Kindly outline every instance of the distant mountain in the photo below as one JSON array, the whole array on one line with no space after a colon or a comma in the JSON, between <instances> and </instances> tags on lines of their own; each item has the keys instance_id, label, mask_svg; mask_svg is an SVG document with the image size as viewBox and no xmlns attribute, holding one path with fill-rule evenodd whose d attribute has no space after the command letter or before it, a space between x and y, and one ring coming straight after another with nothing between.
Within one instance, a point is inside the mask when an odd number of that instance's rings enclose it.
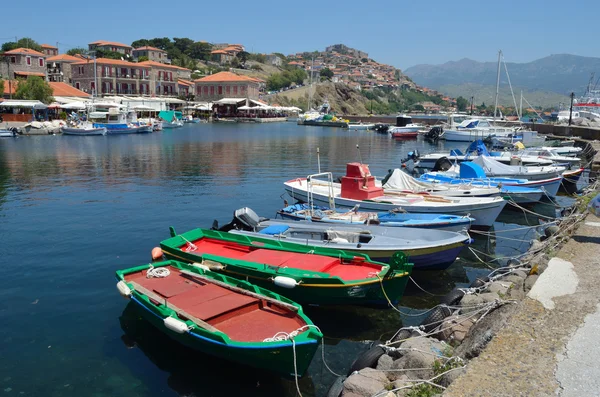
<instances>
[{"instance_id":1,"label":"distant mountain","mask_svg":"<svg viewBox=\"0 0 600 397\"><path fill-rule=\"evenodd\" d=\"M573 91L577 96L583 94L589 81L591 73L595 72L600 78L600 58L585 57L566 54L560 54L550 56L527 63L507 63L510 79L516 96L521 89L530 93L526 96L531 103L533 96L553 100L551 93L558 94L559 98L567 97ZM479 62L465 58L458 61L453 61L438 65L418 65L408 68L403 72L416 83L429 88L437 89L450 95L458 93L464 97L476 95L476 102L481 102L477 99L479 91L473 92L475 88L485 87L485 91L489 91L490 85L495 94L497 62ZM509 88L503 64L501 70L501 87ZM503 95L501 103L508 104L512 103L512 99L507 103ZM452 92L444 91L443 87L452 87ZM532 103L532 105L551 105L547 103Z\"/></svg>"}]
</instances>

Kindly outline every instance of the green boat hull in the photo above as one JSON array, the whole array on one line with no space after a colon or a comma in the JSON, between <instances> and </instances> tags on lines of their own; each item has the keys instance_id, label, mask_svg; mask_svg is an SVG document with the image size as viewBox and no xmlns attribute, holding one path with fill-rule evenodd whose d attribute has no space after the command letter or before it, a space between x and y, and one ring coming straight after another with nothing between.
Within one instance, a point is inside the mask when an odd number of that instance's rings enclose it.
<instances>
[{"instance_id":1,"label":"green boat hull","mask_svg":"<svg viewBox=\"0 0 600 397\"><path fill-rule=\"evenodd\" d=\"M277 268L267 265L194 252L187 252L178 248L187 241L193 241L206 235L212 238L221 238L226 241L258 243L261 247L305 253L311 253L335 257L350 258L360 255L370 262L369 256L327 248L303 246L239 235L196 229L160 242L163 253L169 258L191 263L207 260L222 263L225 268L213 270L223 274L248 281L263 288L273 291L301 304L320 305L358 305L383 306L396 305L402 297L411 272L413 265L407 262L404 253L398 253L390 260L391 268L384 263L385 269L380 276L367 279L344 281L336 277L330 277L326 274L299 269ZM275 285L273 281L275 276L287 276L300 282L293 288L286 288Z\"/></svg>"},{"instance_id":2,"label":"green boat hull","mask_svg":"<svg viewBox=\"0 0 600 397\"><path fill-rule=\"evenodd\" d=\"M188 347L203 353L256 368L267 370L288 378L294 378L294 356L292 343L288 341L280 342L265 343L263 347L257 346L233 346L211 340L194 331L183 334L179 334L165 327L162 317L140 299L133 298L132 300L140 309L139 311L143 318L167 336ZM296 363L298 370L298 376L303 376L310 364L318 348L318 341L312 340L295 343Z\"/></svg>"},{"instance_id":3,"label":"green boat hull","mask_svg":"<svg viewBox=\"0 0 600 397\"><path fill-rule=\"evenodd\" d=\"M280 341L267 342L263 341L253 342L244 342L232 340L225 334L221 332L214 332L198 326L190 320L185 321L189 328L187 332L179 333L167 327L164 321L167 317L177 318L178 314L170 308L168 303L164 304L157 304L141 292L136 291L134 284L128 284L125 277L131 273L147 270L151 265L145 265L115 272L118 280L125 283L130 289L129 297L143 318L167 336L188 347L207 354L256 368L271 371L285 377L303 376L309 366L322 338L322 333L315 327L310 319L304 314L301 306L290 300L271 291L260 288L245 281L197 268L188 264L171 261L153 263L153 267L171 266L241 289L263 296L267 299L276 300L288 305L295 306L297 314L309 328L291 339ZM296 358L294 368L294 354Z\"/></svg>"}]
</instances>

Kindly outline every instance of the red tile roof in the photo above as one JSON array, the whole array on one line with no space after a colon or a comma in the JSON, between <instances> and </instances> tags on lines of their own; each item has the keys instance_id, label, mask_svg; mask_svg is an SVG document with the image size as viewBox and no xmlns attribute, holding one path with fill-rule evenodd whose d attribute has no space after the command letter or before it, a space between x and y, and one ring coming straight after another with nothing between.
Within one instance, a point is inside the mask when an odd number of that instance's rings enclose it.
<instances>
[{"instance_id":1,"label":"red tile roof","mask_svg":"<svg viewBox=\"0 0 600 397\"><path fill-rule=\"evenodd\" d=\"M116 46L118 47L133 48L129 45L117 42L113 42L100 40L94 42L88 43L92 45L105 46Z\"/></svg>"},{"instance_id":2,"label":"red tile roof","mask_svg":"<svg viewBox=\"0 0 600 397\"><path fill-rule=\"evenodd\" d=\"M40 52L31 49L25 48L18 48L8 51L7 51L2 55L18 55L16 54L23 55L33 55L41 57L46 57L46 55Z\"/></svg>"},{"instance_id":3,"label":"red tile roof","mask_svg":"<svg viewBox=\"0 0 600 397\"><path fill-rule=\"evenodd\" d=\"M106 65L111 65L131 67L136 67L149 68L149 66L142 63L136 63L120 60L105 58L97 58L96 61L97 64ZM94 60L91 58L86 60L73 63L73 65L80 65L93 64Z\"/></svg>"},{"instance_id":4,"label":"red tile roof","mask_svg":"<svg viewBox=\"0 0 600 397\"><path fill-rule=\"evenodd\" d=\"M262 82L262 80L257 79L247 76L239 75L229 72L221 72L211 75L195 80L195 82Z\"/></svg>"},{"instance_id":5,"label":"red tile roof","mask_svg":"<svg viewBox=\"0 0 600 397\"><path fill-rule=\"evenodd\" d=\"M211 54L230 54L227 51L223 50L215 50L211 51Z\"/></svg>"},{"instance_id":6,"label":"red tile roof","mask_svg":"<svg viewBox=\"0 0 600 397\"><path fill-rule=\"evenodd\" d=\"M60 54L47 58L46 61L49 62L79 62L83 59L80 57L73 56L66 54Z\"/></svg>"},{"instance_id":7,"label":"red tile roof","mask_svg":"<svg viewBox=\"0 0 600 397\"><path fill-rule=\"evenodd\" d=\"M91 95L84 92L66 83L62 82L50 82L48 83L53 90L53 96L79 97L88 97Z\"/></svg>"},{"instance_id":8,"label":"red tile roof","mask_svg":"<svg viewBox=\"0 0 600 397\"><path fill-rule=\"evenodd\" d=\"M45 77L45 75L44 73L34 72L16 71L14 73L15 75L26 76L34 76Z\"/></svg>"},{"instance_id":9,"label":"red tile roof","mask_svg":"<svg viewBox=\"0 0 600 397\"><path fill-rule=\"evenodd\" d=\"M48 44L42 44L40 45L42 48L53 49L57 49L59 48Z\"/></svg>"},{"instance_id":10,"label":"red tile roof","mask_svg":"<svg viewBox=\"0 0 600 397\"><path fill-rule=\"evenodd\" d=\"M134 51L146 50L155 51L166 53L167 51L154 47L150 46L142 46L144 47L134 48Z\"/></svg>"},{"instance_id":11,"label":"red tile roof","mask_svg":"<svg viewBox=\"0 0 600 397\"><path fill-rule=\"evenodd\" d=\"M187 71L192 71L189 69L174 65L166 64L154 61L143 61L145 62L140 62L137 64L152 67L150 66L166 68L175 69Z\"/></svg>"},{"instance_id":12,"label":"red tile roof","mask_svg":"<svg viewBox=\"0 0 600 397\"><path fill-rule=\"evenodd\" d=\"M182 79L178 79L178 84L187 86L191 86L195 84L193 82Z\"/></svg>"}]
</instances>

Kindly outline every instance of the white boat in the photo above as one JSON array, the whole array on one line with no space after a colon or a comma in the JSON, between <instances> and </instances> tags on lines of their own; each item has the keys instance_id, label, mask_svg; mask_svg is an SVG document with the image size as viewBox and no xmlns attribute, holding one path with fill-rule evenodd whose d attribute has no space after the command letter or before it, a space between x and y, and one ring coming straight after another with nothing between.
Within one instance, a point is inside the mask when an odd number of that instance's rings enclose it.
<instances>
[{"instance_id":1,"label":"white boat","mask_svg":"<svg viewBox=\"0 0 600 397\"><path fill-rule=\"evenodd\" d=\"M472 119L468 119L460 123L455 129L445 129L440 138L448 141L471 142L485 139L489 137L495 137L500 139L505 138L512 138L522 134L522 127L515 127L493 126L490 120Z\"/></svg>"},{"instance_id":2,"label":"white boat","mask_svg":"<svg viewBox=\"0 0 600 397\"><path fill-rule=\"evenodd\" d=\"M107 134L107 129L104 127L94 127L87 123L85 125L72 127L65 126L61 128L61 132L65 135L82 136L102 136Z\"/></svg>"},{"instance_id":3,"label":"white boat","mask_svg":"<svg viewBox=\"0 0 600 397\"><path fill-rule=\"evenodd\" d=\"M462 185L440 184L435 184L425 181L416 179L397 168L391 171L381 182L376 181L376 186L382 186L385 194L407 193L418 194L430 194L447 197L490 197L499 196L501 191L495 186L475 186L466 184Z\"/></svg>"},{"instance_id":4,"label":"white boat","mask_svg":"<svg viewBox=\"0 0 600 397\"><path fill-rule=\"evenodd\" d=\"M471 161L478 156L477 155L471 154L463 154L459 149L455 149L447 153L431 153L418 158L418 162L415 162L415 167L431 169L435 166L436 162L445 156L451 163L460 163L464 161ZM548 166L553 164L553 161L545 158L541 158L537 156L522 155L522 156L512 153L511 156L498 156L498 158L492 154L489 155L500 162L505 164L518 163L527 166Z\"/></svg>"},{"instance_id":5,"label":"white boat","mask_svg":"<svg viewBox=\"0 0 600 397\"><path fill-rule=\"evenodd\" d=\"M416 133L423 128L421 125L413 123L411 117L407 115L398 115L396 118L396 126L390 126L387 131L388 133L392 134L397 133L395 134L408 133Z\"/></svg>"},{"instance_id":6,"label":"white boat","mask_svg":"<svg viewBox=\"0 0 600 397\"><path fill-rule=\"evenodd\" d=\"M168 129L179 128L184 126L184 122L177 120L178 121L168 122L164 121L162 122L162 126L164 129Z\"/></svg>"},{"instance_id":7,"label":"white boat","mask_svg":"<svg viewBox=\"0 0 600 397\"><path fill-rule=\"evenodd\" d=\"M7 129L0 129L0 138L12 137L16 137L17 135L17 133L15 131Z\"/></svg>"},{"instance_id":8,"label":"white boat","mask_svg":"<svg viewBox=\"0 0 600 397\"><path fill-rule=\"evenodd\" d=\"M557 166L546 166L538 167L534 166L512 165L507 165L495 160L493 157L482 156L478 156L470 161L480 166L484 171L487 177L494 177L519 178L531 181L541 180L560 177L566 169L565 167Z\"/></svg>"},{"instance_id":9,"label":"white boat","mask_svg":"<svg viewBox=\"0 0 600 397\"><path fill-rule=\"evenodd\" d=\"M294 199L305 202L311 202L332 208L336 206L352 208L358 203L362 211L386 211L401 208L410 213L440 213L452 215L470 216L476 219L472 225L480 227L491 227L506 204L502 197L467 198L461 197L444 197L432 195L408 194L402 193L386 194L382 187L376 186L375 179L370 173L366 164L351 163L347 165L347 175L342 178L342 183L334 183L332 173L326 173L311 175L306 178L299 178L290 180L284 183L286 192Z\"/></svg>"},{"instance_id":10,"label":"white boat","mask_svg":"<svg viewBox=\"0 0 600 397\"><path fill-rule=\"evenodd\" d=\"M558 164L563 164L576 165L580 163L580 159L576 157L568 156L562 156L558 154L556 150L550 148L546 149L540 148L539 149L533 148L526 149L519 151L515 153L511 152L505 152L501 153L500 157L510 157L514 155L521 157L526 156L536 156L540 158L550 160ZM493 157L497 160L499 158Z\"/></svg>"},{"instance_id":11,"label":"white boat","mask_svg":"<svg viewBox=\"0 0 600 397\"><path fill-rule=\"evenodd\" d=\"M545 150L554 150L558 155L565 156L577 156L582 152L582 148L570 146L559 146L553 147L543 146L538 149ZM538 148L533 148L536 149Z\"/></svg>"},{"instance_id":12,"label":"white boat","mask_svg":"<svg viewBox=\"0 0 600 397\"><path fill-rule=\"evenodd\" d=\"M288 243L305 246L326 247L352 252L368 254L371 259L386 262L398 251L402 251L407 255L410 262L419 270L443 270L449 267L456 259L460 253L470 242L468 235L461 233L439 230L412 228L390 228L366 225L349 225L329 224L300 221L278 221L262 220L250 209L246 207L235 211L233 221L218 230L245 235L267 240L284 241Z\"/></svg>"},{"instance_id":13,"label":"white boat","mask_svg":"<svg viewBox=\"0 0 600 397\"><path fill-rule=\"evenodd\" d=\"M357 123L349 123L348 125L348 129L353 130L370 130L374 128L375 124L373 123L364 123L361 122Z\"/></svg>"}]
</instances>

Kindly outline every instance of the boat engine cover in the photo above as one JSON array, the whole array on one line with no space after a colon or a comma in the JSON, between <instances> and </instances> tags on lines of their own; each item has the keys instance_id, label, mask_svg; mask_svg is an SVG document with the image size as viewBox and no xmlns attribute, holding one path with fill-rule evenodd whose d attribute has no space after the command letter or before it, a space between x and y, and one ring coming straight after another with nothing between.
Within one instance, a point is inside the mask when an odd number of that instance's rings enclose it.
<instances>
[{"instance_id":1,"label":"boat engine cover","mask_svg":"<svg viewBox=\"0 0 600 397\"><path fill-rule=\"evenodd\" d=\"M248 228L253 231L255 230L258 225L260 221L259 217L253 210L248 207L244 207L234 211L234 219L240 222L244 226Z\"/></svg>"}]
</instances>

